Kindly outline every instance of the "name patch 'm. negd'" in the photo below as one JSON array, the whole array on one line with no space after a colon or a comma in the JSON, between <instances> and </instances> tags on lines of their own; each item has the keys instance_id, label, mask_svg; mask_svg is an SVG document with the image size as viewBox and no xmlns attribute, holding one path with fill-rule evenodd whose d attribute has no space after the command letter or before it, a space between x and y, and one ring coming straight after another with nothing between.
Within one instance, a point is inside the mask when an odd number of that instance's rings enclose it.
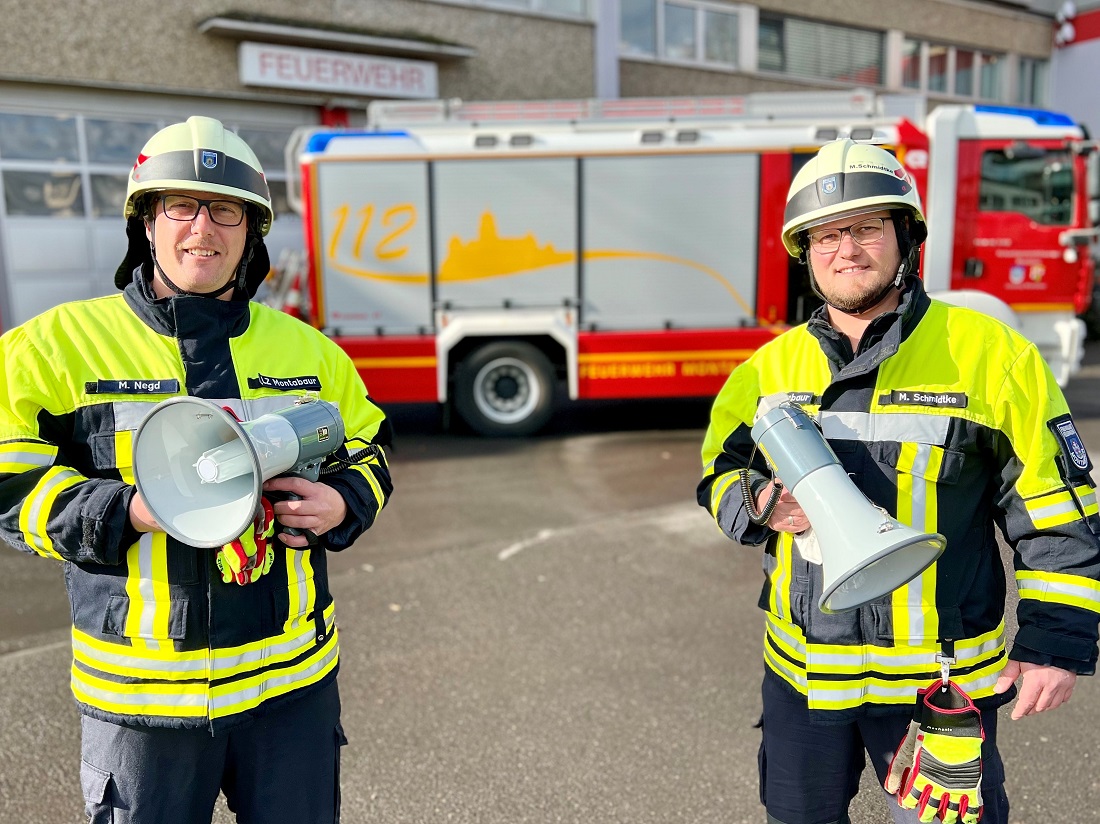
<instances>
[{"instance_id":1,"label":"name patch 'm. negd'","mask_svg":"<svg viewBox=\"0 0 1100 824\"><path fill-rule=\"evenodd\" d=\"M282 391L301 391L305 390L320 391L322 387L319 378L315 376L281 377L275 377L258 374L257 376L248 378L248 387L252 389L264 388Z\"/></svg>"},{"instance_id":2,"label":"name patch 'm. negd'","mask_svg":"<svg viewBox=\"0 0 1100 824\"><path fill-rule=\"evenodd\" d=\"M952 408L967 408L968 400L966 393L959 393L945 392L941 393L910 390L892 390L891 392L880 395L879 400L880 405L911 405Z\"/></svg>"},{"instance_id":3,"label":"name patch 'm. negd'","mask_svg":"<svg viewBox=\"0 0 1100 824\"><path fill-rule=\"evenodd\" d=\"M170 379L127 379L86 381L85 386L85 394L178 394L180 390L180 383L178 379L172 378Z\"/></svg>"}]
</instances>

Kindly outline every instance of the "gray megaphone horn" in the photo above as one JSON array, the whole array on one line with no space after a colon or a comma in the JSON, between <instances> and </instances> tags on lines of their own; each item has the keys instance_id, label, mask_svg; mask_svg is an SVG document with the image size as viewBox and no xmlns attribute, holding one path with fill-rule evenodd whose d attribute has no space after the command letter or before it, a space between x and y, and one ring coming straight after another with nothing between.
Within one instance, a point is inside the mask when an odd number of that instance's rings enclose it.
<instances>
[{"instance_id":1,"label":"gray megaphone horn","mask_svg":"<svg viewBox=\"0 0 1100 824\"><path fill-rule=\"evenodd\" d=\"M238 538L251 524L259 507L263 481L285 473L317 480L323 460L344 443L344 426L336 405L308 396L285 408L243 423L225 409L208 400L191 397L174 397L157 404L140 423L133 441L133 469L136 487L157 523L172 537L194 547L217 548Z\"/></svg>"},{"instance_id":2,"label":"gray megaphone horn","mask_svg":"<svg viewBox=\"0 0 1100 824\"><path fill-rule=\"evenodd\" d=\"M855 485L812 420L800 406L792 402L784 402L761 415L752 427L752 437L771 465L777 478L788 488L806 514L820 544L824 587L818 606L824 612L831 613L857 608L905 585L935 562L946 547L946 539L938 533L924 533L905 525L871 502Z\"/></svg>"}]
</instances>

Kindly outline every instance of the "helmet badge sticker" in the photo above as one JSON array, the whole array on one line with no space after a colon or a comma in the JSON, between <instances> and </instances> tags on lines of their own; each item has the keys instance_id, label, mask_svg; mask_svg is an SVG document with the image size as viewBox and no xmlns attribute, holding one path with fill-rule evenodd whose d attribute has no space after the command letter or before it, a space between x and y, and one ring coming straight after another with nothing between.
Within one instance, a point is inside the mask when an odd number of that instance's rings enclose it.
<instances>
[{"instance_id":1,"label":"helmet badge sticker","mask_svg":"<svg viewBox=\"0 0 1100 824\"><path fill-rule=\"evenodd\" d=\"M216 151L201 150L201 163L205 168L212 169L216 167L218 163L218 155Z\"/></svg>"},{"instance_id":2,"label":"helmet badge sticker","mask_svg":"<svg viewBox=\"0 0 1100 824\"><path fill-rule=\"evenodd\" d=\"M822 179L821 184L821 189L823 194L829 195L834 193L837 188L837 179L836 174Z\"/></svg>"}]
</instances>

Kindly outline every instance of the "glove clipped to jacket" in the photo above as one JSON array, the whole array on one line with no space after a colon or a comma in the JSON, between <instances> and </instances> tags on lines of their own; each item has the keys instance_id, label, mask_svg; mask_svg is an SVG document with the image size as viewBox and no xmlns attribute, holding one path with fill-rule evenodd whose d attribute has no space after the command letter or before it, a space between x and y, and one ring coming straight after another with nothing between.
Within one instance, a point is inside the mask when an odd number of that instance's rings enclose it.
<instances>
[{"instance_id":1,"label":"glove clipped to jacket","mask_svg":"<svg viewBox=\"0 0 1100 824\"><path fill-rule=\"evenodd\" d=\"M270 570L274 559L273 549L270 545L275 533L273 506L265 496L260 498L261 505L254 520L252 529L248 530L237 539L221 547L218 552L216 563L225 583L235 582L240 585L246 585L256 581Z\"/></svg>"},{"instance_id":2,"label":"glove clipped to jacket","mask_svg":"<svg viewBox=\"0 0 1100 824\"><path fill-rule=\"evenodd\" d=\"M968 695L952 682L945 687L938 681L918 692L913 719L891 763L884 786L887 791L896 795L900 806L917 810L921 822L930 822L938 817L944 824L976 824L982 815L983 802L980 789L982 773L981 749L984 737L980 713Z\"/></svg>"}]
</instances>

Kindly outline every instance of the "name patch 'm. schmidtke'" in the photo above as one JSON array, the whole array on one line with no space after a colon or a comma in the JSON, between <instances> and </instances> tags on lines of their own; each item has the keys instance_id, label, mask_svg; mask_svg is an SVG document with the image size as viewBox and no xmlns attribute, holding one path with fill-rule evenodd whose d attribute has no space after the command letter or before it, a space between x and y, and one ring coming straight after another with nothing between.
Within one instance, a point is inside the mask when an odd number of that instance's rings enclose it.
<instances>
[{"instance_id":1,"label":"name patch 'm. schmidtke'","mask_svg":"<svg viewBox=\"0 0 1100 824\"><path fill-rule=\"evenodd\" d=\"M935 407L960 408L967 408L968 400L966 393L954 393L946 392L940 393L909 390L894 390L888 393L880 395L879 400L880 405L915 405Z\"/></svg>"}]
</instances>

